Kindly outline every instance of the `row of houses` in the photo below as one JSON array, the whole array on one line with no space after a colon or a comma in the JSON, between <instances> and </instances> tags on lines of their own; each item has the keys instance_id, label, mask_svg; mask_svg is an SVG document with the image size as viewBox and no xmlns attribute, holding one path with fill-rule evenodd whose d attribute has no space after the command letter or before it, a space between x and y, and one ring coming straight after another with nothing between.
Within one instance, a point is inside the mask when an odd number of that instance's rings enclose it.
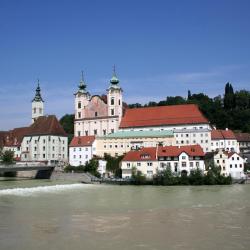
<instances>
[{"instance_id":1,"label":"row of houses","mask_svg":"<svg viewBox=\"0 0 250 250\"><path fill-rule=\"evenodd\" d=\"M158 157L158 152L162 146L166 150L175 149L182 149L186 147L186 150L196 149L200 148L204 154L221 151L226 152L238 153L244 149L245 152L250 144L250 139L244 134L235 134L230 129L220 130L215 129L199 109L198 106L193 104L137 108L129 109L123 101L123 90L119 85L119 81L114 70L106 95L95 95L91 96L87 90L87 86L82 77L80 81L78 89L75 95L75 108L74 137L68 148L68 139L65 132L55 116L44 116L44 101L41 95L41 90L38 82L34 99L32 101L32 123L29 127L18 128L5 132L0 132L0 147L2 146L4 150L13 150L16 160L27 161L42 161L51 164L57 163L63 165L68 163L74 166L78 166L83 165L95 156L103 157L105 153L112 156L125 155L125 160L128 154L137 154L140 150L149 149L149 151L155 149ZM165 162L161 164L152 170L154 175L156 170L161 168ZM125 174L127 170L122 166L124 177L129 176ZM225 174L229 173L228 169L231 167L226 167L227 171ZM178 170L183 171L178 164ZM157 158L155 161L162 161ZM199 151L195 150L195 154ZM199 163L201 167L203 163ZM198 155L196 157L202 157Z\"/></svg>"},{"instance_id":2,"label":"row of houses","mask_svg":"<svg viewBox=\"0 0 250 250\"><path fill-rule=\"evenodd\" d=\"M206 155L200 145L190 145L188 146L164 146L143 148L136 151L131 151L126 154L122 161L122 178L131 178L133 169L139 170L144 175L148 178L151 178L159 172L167 169L168 167L175 175L180 175L184 174L189 175L191 171L198 168L204 173L208 170L211 161L221 169L221 173L224 177L230 175L234 178L239 179L244 177L244 164L245 160L236 152L231 152L229 153L222 150L209 154L208 152ZM205 164L206 160L208 164Z\"/></svg>"}]
</instances>

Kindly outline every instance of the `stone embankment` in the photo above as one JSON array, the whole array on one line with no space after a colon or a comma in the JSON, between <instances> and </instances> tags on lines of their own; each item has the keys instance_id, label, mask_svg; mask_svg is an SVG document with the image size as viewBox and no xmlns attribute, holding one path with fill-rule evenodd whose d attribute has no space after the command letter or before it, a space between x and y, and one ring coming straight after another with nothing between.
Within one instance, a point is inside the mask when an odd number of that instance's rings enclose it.
<instances>
[{"instance_id":1,"label":"stone embankment","mask_svg":"<svg viewBox=\"0 0 250 250\"><path fill-rule=\"evenodd\" d=\"M50 179L53 180L71 181L75 182L92 183L91 176L85 173L67 173L59 171L54 171L52 174Z\"/></svg>"}]
</instances>

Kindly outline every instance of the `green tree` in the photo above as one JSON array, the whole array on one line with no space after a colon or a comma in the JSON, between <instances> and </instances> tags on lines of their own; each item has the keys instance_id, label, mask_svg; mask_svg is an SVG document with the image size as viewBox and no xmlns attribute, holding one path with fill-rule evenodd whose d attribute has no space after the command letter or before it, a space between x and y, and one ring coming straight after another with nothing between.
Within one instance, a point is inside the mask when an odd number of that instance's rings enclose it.
<instances>
[{"instance_id":1,"label":"green tree","mask_svg":"<svg viewBox=\"0 0 250 250\"><path fill-rule=\"evenodd\" d=\"M60 123L64 129L67 134L72 135L74 134L74 114L68 114L64 115L60 120Z\"/></svg>"},{"instance_id":2,"label":"green tree","mask_svg":"<svg viewBox=\"0 0 250 250\"><path fill-rule=\"evenodd\" d=\"M202 171L198 168L197 168L193 170L191 170L189 177L189 183L192 185L202 185L204 184L203 175Z\"/></svg>"},{"instance_id":3,"label":"green tree","mask_svg":"<svg viewBox=\"0 0 250 250\"><path fill-rule=\"evenodd\" d=\"M5 151L4 151L1 156L2 163L6 165L13 164L14 162L14 152L9 150Z\"/></svg>"},{"instance_id":4,"label":"green tree","mask_svg":"<svg viewBox=\"0 0 250 250\"><path fill-rule=\"evenodd\" d=\"M98 171L98 164L99 164L97 159L92 158L90 161L85 164L84 168L84 172L88 172L93 175L97 177L100 177L100 173Z\"/></svg>"},{"instance_id":5,"label":"green tree","mask_svg":"<svg viewBox=\"0 0 250 250\"><path fill-rule=\"evenodd\" d=\"M120 165L121 165L121 160L123 159L124 155L119 156L115 157L110 156L110 155L105 153L104 156L105 161L107 162L106 167L107 171L109 171L113 173L114 173L115 177L121 178L122 177L122 173Z\"/></svg>"}]
</instances>

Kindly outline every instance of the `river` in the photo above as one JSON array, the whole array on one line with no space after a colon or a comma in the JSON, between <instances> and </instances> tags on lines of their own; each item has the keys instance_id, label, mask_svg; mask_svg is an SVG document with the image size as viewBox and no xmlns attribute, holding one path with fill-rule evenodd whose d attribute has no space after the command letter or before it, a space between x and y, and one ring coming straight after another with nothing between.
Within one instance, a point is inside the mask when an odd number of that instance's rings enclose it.
<instances>
[{"instance_id":1,"label":"river","mask_svg":"<svg viewBox=\"0 0 250 250\"><path fill-rule=\"evenodd\" d=\"M0 181L0 249L35 250L76 250L80 249L89 250L106 249L110 250L117 249L123 250L140 249L154 250L159 249L211 250L250 249L250 185L214 186L184 186L172 187L138 186L88 185L35 180L26 180L22 181Z\"/></svg>"}]
</instances>

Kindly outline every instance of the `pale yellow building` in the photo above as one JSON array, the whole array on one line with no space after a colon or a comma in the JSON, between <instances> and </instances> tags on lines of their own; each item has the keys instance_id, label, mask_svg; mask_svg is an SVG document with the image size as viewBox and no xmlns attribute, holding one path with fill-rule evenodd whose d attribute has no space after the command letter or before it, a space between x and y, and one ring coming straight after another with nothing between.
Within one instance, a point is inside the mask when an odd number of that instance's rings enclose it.
<instances>
[{"instance_id":1,"label":"pale yellow building","mask_svg":"<svg viewBox=\"0 0 250 250\"><path fill-rule=\"evenodd\" d=\"M144 147L155 147L159 144L165 146L175 145L175 139L174 135L172 131L119 131L114 133L104 136L96 138L96 155L101 156L101 157L106 153L112 156L116 156L121 155L128 152L133 149L138 149Z\"/></svg>"}]
</instances>

